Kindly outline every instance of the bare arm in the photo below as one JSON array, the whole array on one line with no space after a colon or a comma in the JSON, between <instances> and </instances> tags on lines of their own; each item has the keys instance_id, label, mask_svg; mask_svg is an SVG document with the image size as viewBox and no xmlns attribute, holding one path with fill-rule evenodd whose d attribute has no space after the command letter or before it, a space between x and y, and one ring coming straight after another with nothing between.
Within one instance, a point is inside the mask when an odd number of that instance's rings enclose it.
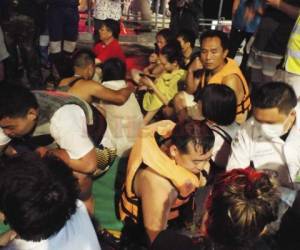
<instances>
[{"instance_id":1,"label":"bare arm","mask_svg":"<svg viewBox=\"0 0 300 250\"><path fill-rule=\"evenodd\" d=\"M148 111L144 117L143 121L144 123L144 125L146 125L150 123L150 122L157 113L158 113L159 109L158 109L154 111Z\"/></svg>"},{"instance_id":2,"label":"bare arm","mask_svg":"<svg viewBox=\"0 0 300 250\"><path fill-rule=\"evenodd\" d=\"M231 88L235 93L237 100L237 104L240 104L242 101L244 97L244 92L242 82L238 76L234 74L224 77L222 83L224 84Z\"/></svg>"},{"instance_id":3,"label":"bare arm","mask_svg":"<svg viewBox=\"0 0 300 250\"><path fill-rule=\"evenodd\" d=\"M128 99L130 95L133 91L134 90L133 87L127 87L116 91L114 90L109 89L95 82L95 84L92 84L89 86L91 94L93 97L109 102L117 105L121 105L125 103Z\"/></svg>"},{"instance_id":4,"label":"bare arm","mask_svg":"<svg viewBox=\"0 0 300 250\"><path fill-rule=\"evenodd\" d=\"M177 197L177 193L170 183L165 179L149 169L145 169L147 170L142 170L142 173L138 174L136 180L135 184L137 196L140 197L142 203L143 219L144 225L151 242L153 242L156 237L160 231L164 230L167 226L168 216L172 205Z\"/></svg>"},{"instance_id":5,"label":"bare arm","mask_svg":"<svg viewBox=\"0 0 300 250\"><path fill-rule=\"evenodd\" d=\"M240 3L240 0L233 0L232 11L232 18L234 16L238 7Z\"/></svg>"},{"instance_id":6,"label":"bare arm","mask_svg":"<svg viewBox=\"0 0 300 250\"><path fill-rule=\"evenodd\" d=\"M275 8L279 9L280 10L289 16L296 19L299 16L300 12L300 8L293 5L287 3L282 0L266 0L266 3L270 5Z\"/></svg>"},{"instance_id":7,"label":"bare arm","mask_svg":"<svg viewBox=\"0 0 300 250\"><path fill-rule=\"evenodd\" d=\"M160 90L159 90L151 79L147 77L143 77L142 80L143 80L143 84L147 86L149 88L153 90L156 95L161 101L164 105L168 105L169 101L166 97L166 96L162 94Z\"/></svg>"},{"instance_id":8,"label":"bare arm","mask_svg":"<svg viewBox=\"0 0 300 250\"><path fill-rule=\"evenodd\" d=\"M191 64L188 69L186 80L186 92L190 94L194 94L196 91L199 85L200 81L200 79L195 77L194 74L195 71L198 70L202 69L203 67L199 57L196 57Z\"/></svg>"}]
</instances>

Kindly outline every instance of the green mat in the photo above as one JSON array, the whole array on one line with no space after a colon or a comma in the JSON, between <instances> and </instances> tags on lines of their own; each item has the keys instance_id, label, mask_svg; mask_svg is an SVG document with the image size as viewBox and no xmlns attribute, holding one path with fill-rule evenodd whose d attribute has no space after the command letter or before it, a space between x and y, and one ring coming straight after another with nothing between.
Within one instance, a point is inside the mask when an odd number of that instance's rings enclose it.
<instances>
[{"instance_id":1,"label":"green mat","mask_svg":"<svg viewBox=\"0 0 300 250\"><path fill-rule=\"evenodd\" d=\"M121 231L123 224L117 219L116 214L116 210L115 201L116 195L119 195L120 187L122 182L121 178L125 176L125 172L127 160L127 158L119 158L117 157L109 171L106 174L95 181L93 187L93 192L96 203L95 208L95 217L99 220L101 227L107 229L117 231Z\"/></svg>"},{"instance_id":2,"label":"green mat","mask_svg":"<svg viewBox=\"0 0 300 250\"><path fill-rule=\"evenodd\" d=\"M95 201L95 217L99 220L101 227L107 229L116 231L120 231L123 225L117 218L116 215L115 200L116 188L122 184L119 183L123 180L116 180L117 176L117 173L119 173L120 177L124 177L127 159L125 158L119 158L117 157L109 171L102 176L98 179L94 181L93 190ZM5 231L9 228L3 224L0 224L0 233Z\"/></svg>"}]
</instances>

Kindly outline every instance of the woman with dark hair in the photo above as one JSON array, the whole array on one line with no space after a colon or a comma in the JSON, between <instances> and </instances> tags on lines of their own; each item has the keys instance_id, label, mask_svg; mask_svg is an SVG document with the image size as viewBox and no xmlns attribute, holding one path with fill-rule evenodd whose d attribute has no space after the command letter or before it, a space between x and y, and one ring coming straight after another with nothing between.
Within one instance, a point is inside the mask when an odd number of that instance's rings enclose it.
<instances>
[{"instance_id":1,"label":"woman with dark hair","mask_svg":"<svg viewBox=\"0 0 300 250\"><path fill-rule=\"evenodd\" d=\"M184 64L183 57L180 45L178 41L174 41L174 42L167 44L161 51L159 55L160 62L164 69L164 73L157 78L153 79L145 75L142 79L143 84L147 86L148 90L145 94L143 100L143 107L147 112L146 117L145 115L144 120L145 124L149 123L155 115L157 113L158 113L163 106L168 104L171 101L178 91L178 82L186 77L186 71L182 69Z\"/></svg>"}]
</instances>

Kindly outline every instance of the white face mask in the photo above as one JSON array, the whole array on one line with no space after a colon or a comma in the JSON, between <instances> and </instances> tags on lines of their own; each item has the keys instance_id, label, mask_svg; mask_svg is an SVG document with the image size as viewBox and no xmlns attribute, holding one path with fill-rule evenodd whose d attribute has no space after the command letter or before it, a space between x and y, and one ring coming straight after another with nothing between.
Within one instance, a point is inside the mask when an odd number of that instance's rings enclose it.
<instances>
[{"instance_id":1,"label":"white face mask","mask_svg":"<svg viewBox=\"0 0 300 250\"><path fill-rule=\"evenodd\" d=\"M272 124L260 123L260 127L262 135L267 138L270 139L274 138L278 138L285 134L284 128L284 124L282 123L276 124Z\"/></svg>"}]
</instances>

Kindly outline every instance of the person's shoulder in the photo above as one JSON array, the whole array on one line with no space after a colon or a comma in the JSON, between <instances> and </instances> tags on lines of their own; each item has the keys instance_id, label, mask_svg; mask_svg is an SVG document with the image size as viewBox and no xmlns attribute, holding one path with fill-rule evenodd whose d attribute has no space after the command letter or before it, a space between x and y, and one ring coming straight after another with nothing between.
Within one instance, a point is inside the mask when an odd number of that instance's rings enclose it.
<instances>
[{"instance_id":1,"label":"person's shoulder","mask_svg":"<svg viewBox=\"0 0 300 250\"><path fill-rule=\"evenodd\" d=\"M163 177L153 170L151 168L147 167L139 170L136 176L136 180L137 188L138 193L144 192L151 192L160 193L163 197L165 194L166 198L168 196L176 190L170 182L170 181Z\"/></svg>"},{"instance_id":2,"label":"person's shoulder","mask_svg":"<svg viewBox=\"0 0 300 250\"><path fill-rule=\"evenodd\" d=\"M59 84L58 85L59 87L67 85L76 78L72 76L72 77L65 78L60 80Z\"/></svg>"}]
</instances>

